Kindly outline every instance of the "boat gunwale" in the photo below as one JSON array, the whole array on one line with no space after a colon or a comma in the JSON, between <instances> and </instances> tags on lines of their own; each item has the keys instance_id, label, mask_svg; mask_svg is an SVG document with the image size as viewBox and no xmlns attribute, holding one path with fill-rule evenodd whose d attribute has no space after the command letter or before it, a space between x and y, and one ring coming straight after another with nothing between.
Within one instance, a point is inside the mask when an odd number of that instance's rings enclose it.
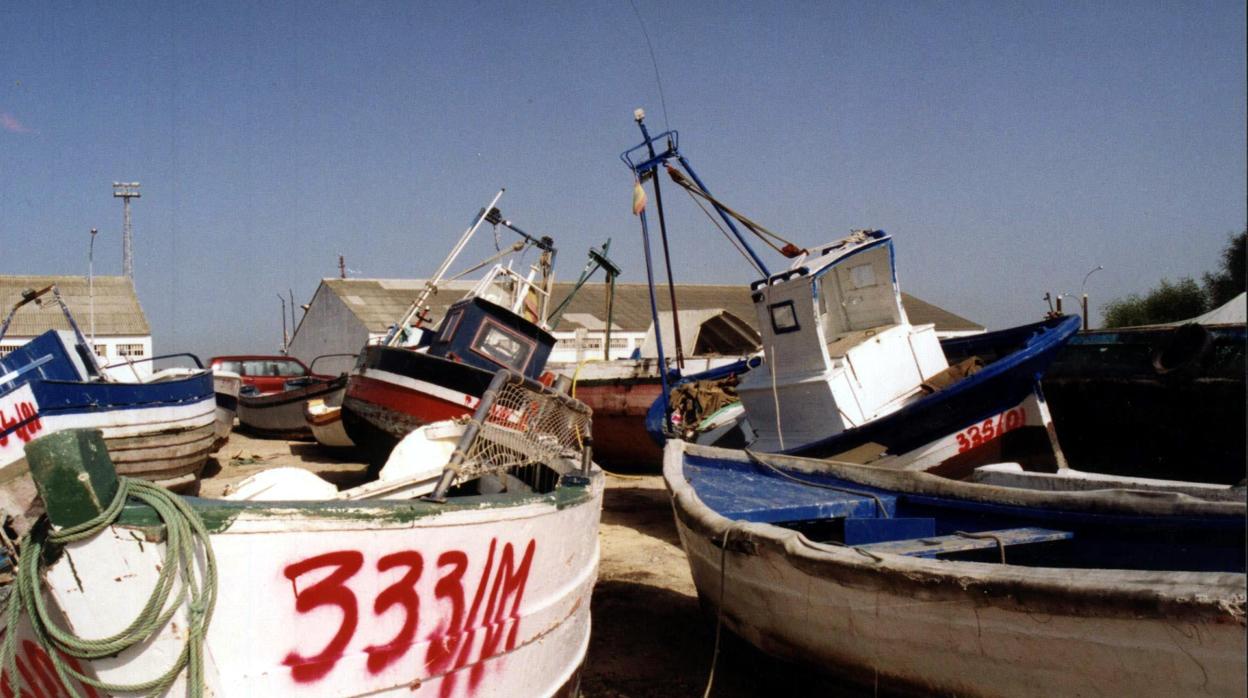
<instances>
[{"instance_id":1,"label":"boat gunwale","mask_svg":"<svg viewBox=\"0 0 1248 698\"><path fill-rule=\"evenodd\" d=\"M514 510L542 504L556 511L592 502L605 485L605 475L596 467L587 482L562 482L549 493L506 493L450 497L443 503L416 499L253 501L184 497L185 502L201 517L209 533L226 533L240 517L255 520L286 518L292 522L327 522L358 521L367 523L371 527L407 527L414 522L460 512ZM115 527L143 529L148 535L160 538L163 527L156 512L145 504L133 501L125 505Z\"/></svg>"},{"instance_id":2,"label":"boat gunwale","mask_svg":"<svg viewBox=\"0 0 1248 698\"><path fill-rule=\"evenodd\" d=\"M664 457L664 478L672 498L673 511L679 525L704 538L711 546L722 549L725 534L732 529L726 549L735 553L755 556L763 546L784 558L793 568L830 584L879 589L893 596L929 600L941 597L981 606L996 606L1022 613L1047 613L1088 617L1135 619L1160 616L1234 624L1245 628L1246 579L1245 573L1034 567L920 558L884 553L865 554L852 547L818 543L794 530L771 524L733 521L706 505L683 474L685 452L731 457L733 451L669 441ZM882 474L890 471L868 466L854 466ZM999 490L1008 488L961 482Z\"/></svg>"}]
</instances>

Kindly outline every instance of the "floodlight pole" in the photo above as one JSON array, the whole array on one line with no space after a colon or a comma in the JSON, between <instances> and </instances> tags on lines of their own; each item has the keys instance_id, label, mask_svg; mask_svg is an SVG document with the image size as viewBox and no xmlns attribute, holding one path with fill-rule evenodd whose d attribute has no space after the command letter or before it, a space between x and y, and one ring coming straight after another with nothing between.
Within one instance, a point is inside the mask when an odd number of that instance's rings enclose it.
<instances>
[{"instance_id":1,"label":"floodlight pole","mask_svg":"<svg viewBox=\"0 0 1248 698\"><path fill-rule=\"evenodd\" d=\"M1096 272L1104 269L1103 265L1098 265L1088 272L1085 276L1081 285L1081 299L1083 322L1083 330L1089 330L1088 304L1088 297L1085 290L1086 284L1090 276Z\"/></svg>"},{"instance_id":2,"label":"floodlight pole","mask_svg":"<svg viewBox=\"0 0 1248 698\"><path fill-rule=\"evenodd\" d=\"M134 278L132 244L132 231L130 205L130 198L141 198L139 182L113 182L113 197L123 199L123 274L133 282Z\"/></svg>"}]
</instances>

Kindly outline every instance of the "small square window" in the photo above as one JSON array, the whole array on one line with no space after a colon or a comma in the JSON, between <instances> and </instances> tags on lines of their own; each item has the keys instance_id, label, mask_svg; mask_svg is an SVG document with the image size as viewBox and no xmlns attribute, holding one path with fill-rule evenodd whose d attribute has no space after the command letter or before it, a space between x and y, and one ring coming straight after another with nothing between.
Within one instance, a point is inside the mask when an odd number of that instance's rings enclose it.
<instances>
[{"instance_id":1,"label":"small square window","mask_svg":"<svg viewBox=\"0 0 1248 698\"><path fill-rule=\"evenodd\" d=\"M858 289L876 286L876 279L873 266L870 263L854 266L849 269L853 288Z\"/></svg>"},{"instance_id":2,"label":"small square window","mask_svg":"<svg viewBox=\"0 0 1248 698\"><path fill-rule=\"evenodd\" d=\"M494 323L487 320L478 333L471 347L473 351L502 366L521 371L525 368L534 349L534 344Z\"/></svg>"},{"instance_id":3,"label":"small square window","mask_svg":"<svg viewBox=\"0 0 1248 698\"><path fill-rule=\"evenodd\" d=\"M777 334L792 332L800 329L793 302L791 300L773 304L768 306L770 312L773 331Z\"/></svg>"}]
</instances>

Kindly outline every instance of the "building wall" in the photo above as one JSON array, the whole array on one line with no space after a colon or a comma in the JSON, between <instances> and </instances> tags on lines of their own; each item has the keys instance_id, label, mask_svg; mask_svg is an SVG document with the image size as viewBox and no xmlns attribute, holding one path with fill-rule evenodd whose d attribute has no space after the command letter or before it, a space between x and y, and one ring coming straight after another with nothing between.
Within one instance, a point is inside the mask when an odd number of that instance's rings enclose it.
<instances>
[{"instance_id":1,"label":"building wall","mask_svg":"<svg viewBox=\"0 0 1248 698\"><path fill-rule=\"evenodd\" d=\"M322 283L318 288L289 345L288 353L308 364L318 356L329 354L357 354L370 338L368 330L348 308L342 300ZM333 374L349 371L355 360L347 357L325 358L314 367L318 373Z\"/></svg>"},{"instance_id":2,"label":"building wall","mask_svg":"<svg viewBox=\"0 0 1248 698\"><path fill-rule=\"evenodd\" d=\"M581 330L574 331L561 331L553 333L557 341L548 360L549 363L570 363L585 360L601 360L603 356L603 343L605 339L605 332L601 330ZM612 331L610 359L627 359L641 346L647 334L643 332Z\"/></svg>"}]
</instances>

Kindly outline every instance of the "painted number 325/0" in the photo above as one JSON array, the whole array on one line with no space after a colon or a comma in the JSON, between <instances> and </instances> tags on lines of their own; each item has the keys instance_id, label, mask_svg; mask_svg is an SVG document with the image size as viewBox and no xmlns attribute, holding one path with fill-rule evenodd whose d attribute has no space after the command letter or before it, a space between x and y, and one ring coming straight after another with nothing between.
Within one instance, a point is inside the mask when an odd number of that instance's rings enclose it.
<instances>
[{"instance_id":1,"label":"painted number 325/0","mask_svg":"<svg viewBox=\"0 0 1248 698\"><path fill-rule=\"evenodd\" d=\"M992 418L986 419L982 423L970 426L956 435L959 454L980 446L1024 425L1026 415L1024 407L1015 407Z\"/></svg>"}]
</instances>

